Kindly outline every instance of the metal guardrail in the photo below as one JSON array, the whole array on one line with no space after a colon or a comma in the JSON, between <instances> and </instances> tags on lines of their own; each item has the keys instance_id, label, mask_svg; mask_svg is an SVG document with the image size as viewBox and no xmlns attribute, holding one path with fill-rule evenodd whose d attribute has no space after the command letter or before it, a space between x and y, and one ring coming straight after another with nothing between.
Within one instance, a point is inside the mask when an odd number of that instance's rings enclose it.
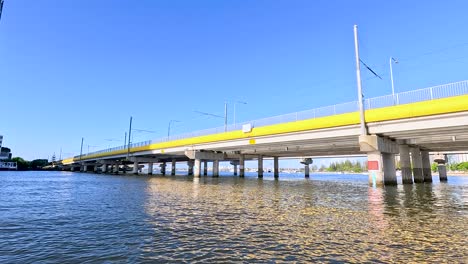
<instances>
[{"instance_id":1,"label":"metal guardrail","mask_svg":"<svg viewBox=\"0 0 468 264\"><path fill-rule=\"evenodd\" d=\"M228 125L226 131L224 126L197 131L151 140L130 144L130 148L145 146L154 143L158 143L200 136L220 133L238 130L241 130L243 124L250 124L254 127L259 127L281 123L292 122L341 114L359 111L358 101L351 102L322 107L304 111L281 115L255 120L243 122L238 124ZM443 98L463 95L468 94L468 80L451 83L415 90L377 97L366 99L363 101L364 107L367 110L392 106L432 100ZM119 146L112 148L92 152L82 156L85 159L87 155L91 155L127 149L129 146ZM75 156L77 159L81 156Z\"/></svg>"}]
</instances>

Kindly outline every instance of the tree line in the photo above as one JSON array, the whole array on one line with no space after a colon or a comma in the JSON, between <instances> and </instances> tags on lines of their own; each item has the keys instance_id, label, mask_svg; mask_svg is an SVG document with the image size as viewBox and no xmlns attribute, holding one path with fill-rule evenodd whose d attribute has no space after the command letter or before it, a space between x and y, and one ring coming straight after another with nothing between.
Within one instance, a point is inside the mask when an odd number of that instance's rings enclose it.
<instances>
[{"instance_id":1,"label":"tree line","mask_svg":"<svg viewBox=\"0 0 468 264\"><path fill-rule=\"evenodd\" d=\"M39 170L43 167L49 164L48 160L46 159L37 159L30 161L24 160L23 158L19 157L15 157L10 160L10 161L18 163L17 164L17 169L20 170Z\"/></svg>"}]
</instances>

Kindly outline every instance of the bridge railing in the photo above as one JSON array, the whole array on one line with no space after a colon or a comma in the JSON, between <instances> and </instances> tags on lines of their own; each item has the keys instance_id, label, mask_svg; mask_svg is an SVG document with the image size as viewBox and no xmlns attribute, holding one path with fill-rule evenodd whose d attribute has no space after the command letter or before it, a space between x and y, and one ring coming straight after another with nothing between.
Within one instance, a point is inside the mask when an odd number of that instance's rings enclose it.
<instances>
[{"instance_id":1,"label":"bridge railing","mask_svg":"<svg viewBox=\"0 0 468 264\"><path fill-rule=\"evenodd\" d=\"M359 111L358 101L351 101L353 102L344 103L297 112L265 118L229 125L225 128L224 126L170 136L157 139L134 143L129 146L134 147L146 146L153 143L158 143L200 136L232 131L241 130L243 124L250 124L254 127L258 127L296 121L311 119ZM415 90L377 97L366 99L362 102L366 110L398 105L438 99L468 94L468 80L441 85ZM112 148L106 149L89 153L86 155L105 153L120 150L127 149L127 146L120 146Z\"/></svg>"}]
</instances>

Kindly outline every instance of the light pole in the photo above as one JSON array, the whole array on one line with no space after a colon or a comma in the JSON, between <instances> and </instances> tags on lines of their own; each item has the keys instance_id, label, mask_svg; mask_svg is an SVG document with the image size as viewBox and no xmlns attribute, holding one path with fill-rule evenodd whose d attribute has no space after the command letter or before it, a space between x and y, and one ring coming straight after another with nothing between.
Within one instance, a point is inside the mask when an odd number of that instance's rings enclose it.
<instances>
[{"instance_id":1,"label":"light pole","mask_svg":"<svg viewBox=\"0 0 468 264\"><path fill-rule=\"evenodd\" d=\"M228 131L227 130L227 111L228 113L227 108L227 103L225 100L224 107L224 111L225 109L224 114L224 132Z\"/></svg>"},{"instance_id":2,"label":"light pole","mask_svg":"<svg viewBox=\"0 0 468 264\"><path fill-rule=\"evenodd\" d=\"M233 120L234 118L233 122L234 126L236 123L236 107L237 103L240 103L246 105L247 103L248 102L239 101L235 101L234 103L234 107Z\"/></svg>"},{"instance_id":3,"label":"light pole","mask_svg":"<svg viewBox=\"0 0 468 264\"><path fill-rule=\"evenodd\" d=\"M167 140L169 140L170 134L171 124L174 122L182 122L178 120L170 120L168 125Z\"/></svg>"},{"instance_id":4,"label":"light pole","mask_svg":"<svg viewBox=\"0 0 468 264\"><path fill-rule=\"evenodd\" d=\"M128 137L127 152L127 159L129 158L130 150L130 143L132 127L132 116L130 117L129 128Z\"/></svg>"},{"instance_id":5,"label":"light pole","mask_svg":"<svg viewBox=\"0 0 468 264\"><path fill-rule=\"evenodd\" d=\"M82 158L83 144L84 138L82 137L81 143L80 154L80 162Z\"/></svg>"},{"instance_id":6,"label":"light pole","mask_svg":"<svg viewBox=\"0 0 468 264\"><path fill-rule=\"evenodd\" d=\"M360 69L359 47L358 44L358 30L357 25L354 25L354 38L355 46L356 68L357 85L358 91L358 99L360 115L360 127L361 135L367 135L367 130L365 124L364 113L363 100L362 87Z\"/></svg>"},{"instance_id":7,"label":"light pole","mask_svg":"<svg viewBox=\"0 0 468 264\"><path fill-rule=\"evenodd\" d=\"M398 63L398 60L394 59L396 58L390 57L389 61L390 69L391 84L392 88L392 95L394 102L395 100L395 95L394 84L393 75L393 71L392 66L394 61L395 64Z\"/></svg>"}]
</instances>

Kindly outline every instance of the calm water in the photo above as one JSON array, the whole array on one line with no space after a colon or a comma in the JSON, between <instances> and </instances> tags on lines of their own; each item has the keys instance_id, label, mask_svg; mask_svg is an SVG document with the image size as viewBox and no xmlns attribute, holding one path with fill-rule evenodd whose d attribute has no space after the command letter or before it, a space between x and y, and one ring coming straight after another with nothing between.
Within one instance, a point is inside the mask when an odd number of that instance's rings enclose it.
<instances>
[{"instance_id":1,"label":"calm water","mask_svg":"<svg viewBox=\"0 0 468 264\"><path fill-rule=\"evenodd\" d=\"M185 176L165 177L95 175L65 172L0 172L0 263L65 263L204 262L403 262L442 262L459 263L468 262L468 177L449 177L449 184L434 183L376 189L367 187L367 175L312 175L311 180L304 180L301 175L281 175L279 182L267 177L261 181L252 176L244 179L229 177L193 179Z\"/></svg>"}]
</instances>

